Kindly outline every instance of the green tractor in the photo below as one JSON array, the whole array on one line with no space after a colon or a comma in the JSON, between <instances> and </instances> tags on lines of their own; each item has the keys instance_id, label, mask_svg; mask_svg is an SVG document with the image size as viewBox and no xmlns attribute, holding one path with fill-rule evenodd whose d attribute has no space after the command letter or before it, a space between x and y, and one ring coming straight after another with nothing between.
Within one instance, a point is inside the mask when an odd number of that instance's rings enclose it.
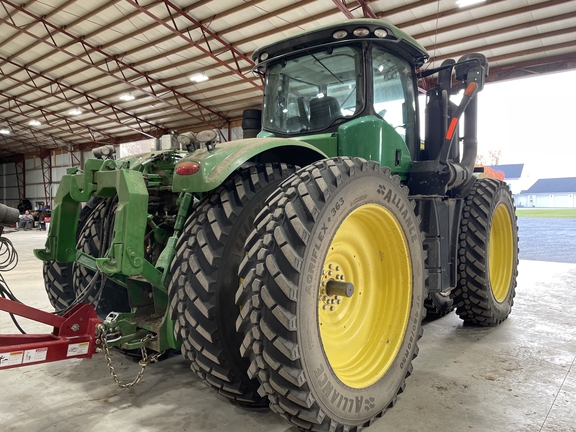
<instances>
[{"instance_id":1,"label":"green tractor","mask_svg":"<svg viewBox=\"0 0 576 432\"><path fill-rule=\"evenodd\" d=\"M116 160L105 147L81 169L70 169L60 184L45 249L35 251L44 264L46 290L55 309L63 311L78 302L91 302L105 322L107 343L129 352L138 348L158 352L178 348L202 380L228 399L247 405L267 405L297 427L318 431L356 431L372 423L394 404L412 370L426 309L436 317L453 310L466 322L484 326L498 325L509 316L515 293L518 258L517 224L511 192L505 182L475 176L477 93L482 90L489 69L485 56L473 53L434 69L420 70L429 55L415 40L392 25L379 20L359 19L324 27L265 46L254 53L255 71L265 82L261 132L254 138L218 143L214 132L162 137L167 149ZM420 136L417 80L425 78L430 85L426 95L425 138ZM255 117L252 109L245 126L253 130ZM179 139L187 151L169 145Z\"/></svg>"}]
</instances>

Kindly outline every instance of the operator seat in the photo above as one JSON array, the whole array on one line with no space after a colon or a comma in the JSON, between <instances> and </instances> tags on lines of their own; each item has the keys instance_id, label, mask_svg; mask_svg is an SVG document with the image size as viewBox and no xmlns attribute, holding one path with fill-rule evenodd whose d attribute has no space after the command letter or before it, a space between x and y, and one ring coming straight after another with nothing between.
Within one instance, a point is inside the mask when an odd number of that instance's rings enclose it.
<instances>
[{"instance_id":1,"label":"operator seat","mask_svg":"<svg viewBox=\"0 0 576 432\"><path fill-rule=\"evenodd\" d=\"M342 115L338 101L333 97L324 96L324 97L312 99L310 102L310 127L316 129L329 125L334 118Z\"/></svg>"}]
</instances>

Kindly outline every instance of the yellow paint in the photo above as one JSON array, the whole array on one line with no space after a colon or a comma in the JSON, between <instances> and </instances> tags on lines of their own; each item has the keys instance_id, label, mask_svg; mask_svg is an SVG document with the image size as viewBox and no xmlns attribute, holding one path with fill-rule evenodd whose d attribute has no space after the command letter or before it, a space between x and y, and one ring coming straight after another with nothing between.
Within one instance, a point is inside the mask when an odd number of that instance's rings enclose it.
<instances>
[{"instance_id":1,"label":"yellow paint","mask_svg":"<svg viewBox=\"0 0 576 432\"><path fill-rule=\"evenodd\" d=\"M355 389L365 388L375 383L383 377L397 357L405 335L410 313L412 297L412 268L406 236L394 215L384 207L374 204L366 204L353 211L343 222L333 238L323 269L322 284L331 279L353 282L355 289L351 298L327 296L322 285L319 290L318 315L321 338L326 356L335 374L345 384Z\"/></svg>"},{"instance_id":2,"label":"yellow paint","mask_svg":"<svg viewBox=\"0 0 576 432\"><path fill-rule=\"evenodd\" d=\"M504 204L499 204L495 210L490 231L489 244L489 268L490 284L495 300L500 303L504 301L508 295L511 281L514 264L514 243L511 216Z\"/></svg>"}]
</instances>

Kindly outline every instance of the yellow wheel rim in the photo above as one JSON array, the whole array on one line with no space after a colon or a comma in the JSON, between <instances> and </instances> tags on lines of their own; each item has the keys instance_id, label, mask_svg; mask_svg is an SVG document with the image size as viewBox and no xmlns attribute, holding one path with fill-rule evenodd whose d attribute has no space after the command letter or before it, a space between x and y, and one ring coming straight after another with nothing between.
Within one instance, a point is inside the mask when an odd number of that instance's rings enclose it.
<instances>
[{"instance_id":1,"label":"yellow wheel rim","mask_svg":"<svg viewBox=\"0 0 576 432\"><path fill-rule=\"evenodd\" d=\"M324 350L331 367L340 381L352 388L364 388L373 384L383 377L397 356L403 341L410 314L412 291L412 268L408 245L400 224L390 211L380 205L368 204L356 209L344 220L332 240L323 269L318 306L319 327ZM350 297L326 295L325 285L330 279L354 283L354 294Z\"/></svg>"},{"instance_id":2,"label":"yellow wheel rim","mask_svg":"<svg viewBox=\"0 0 576 432\"><path fill-rule=\"evenodd\" d=\"M511 216L504 204L499 204L495 210L490 231L489 244L489 274L491 287L495 300L500 303L505 300L509 292L514 262L514 243Z\"/></svg>"}]
</instances>

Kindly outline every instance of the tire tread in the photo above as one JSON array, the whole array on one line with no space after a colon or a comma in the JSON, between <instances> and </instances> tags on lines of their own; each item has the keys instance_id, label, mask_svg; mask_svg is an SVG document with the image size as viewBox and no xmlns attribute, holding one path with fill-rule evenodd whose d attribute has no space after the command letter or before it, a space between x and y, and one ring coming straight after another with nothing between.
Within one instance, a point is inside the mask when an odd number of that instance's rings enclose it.
<instances>
[{"instance_id":1,"label":"tire tread","mask_svg":"<svg viewBox=\"0 0 576 432\"><path fill-rule=\"evenodd\" d=\"M238 349L234 341L238 338L238 346L242 349L242 338L227 334L234 333L234 329L223 328L222 314L231 314L235 311L223 311L219 305L220 272L229 272L228 263L223 256L228 241L235 241L234 225L246 207L263 188L269 189L282 178L293 172L295 168L282 164L263 164L239 171L201 201L186 223L185 230L178 240L176 257L171 265L172 279L168 290L173 299L170 306L170 314L175 323L174 331L177 338L183 340L182 352L185 358L191 359L191 367L204 382L230 400L245 404L260 405L267 403L265 398L257 393L258 385L248 371L249 363L233 351ZM241 313L249 313L252 308L248 305Z\"/></svg>"}]
</instances>

